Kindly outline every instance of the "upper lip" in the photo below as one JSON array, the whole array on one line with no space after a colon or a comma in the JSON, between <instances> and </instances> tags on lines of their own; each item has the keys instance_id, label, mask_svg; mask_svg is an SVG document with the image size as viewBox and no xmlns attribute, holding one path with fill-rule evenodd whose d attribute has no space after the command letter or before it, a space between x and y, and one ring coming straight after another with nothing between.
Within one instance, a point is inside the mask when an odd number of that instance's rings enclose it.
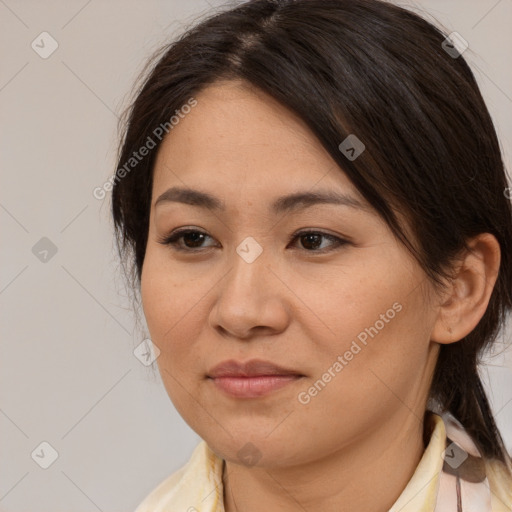
<instances>
[{"instance_id":1,"label":"upper lip","mask_svg":"<svg viewBox=\"0 0 512 512\"><path fill-rule=\"evenodd\" d=\"M230 360L222 362L211 369L208 373L208 377L212 378L223 377L249 377L275 375L302 375L295 370L284 368L267 361L254 359L244 362L239 362L235 360Z\"/></svg>"}]
</instances>

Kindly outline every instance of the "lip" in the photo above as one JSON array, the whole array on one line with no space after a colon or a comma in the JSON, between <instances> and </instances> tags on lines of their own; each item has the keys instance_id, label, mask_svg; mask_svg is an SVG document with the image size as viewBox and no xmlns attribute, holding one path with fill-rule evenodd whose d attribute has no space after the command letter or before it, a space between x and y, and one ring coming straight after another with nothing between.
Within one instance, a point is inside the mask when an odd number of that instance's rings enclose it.
<instances>
[{"instance_id":1,"label":"lip","mask_svg":"<svg viewBox=\"0 0 512 512\"><path fill-rule=\"evenodd\" d=\"M207 374L209 378L226 377L247 377L276 376L294 375L297 376L302 375L298 371L279 366L271 362L258 359L254 359L244 362L239 362L235 360L228 360L221 363L212 368Z\"/></svg>"},{"instance_id":2,"label":"lip","mask_svg":"<svg viewBox=\"0 0 512 512\"><path fill-rule=\"evenodd\" d=\"M304 377L300 372L292 369L282 367L268 361L254 359L246 362L240 362L233 360L225 361L219 364L209 371L207 375L219 389L231 396L242 398L254 398L264 396Z\"/></svg>"}]
</instances>

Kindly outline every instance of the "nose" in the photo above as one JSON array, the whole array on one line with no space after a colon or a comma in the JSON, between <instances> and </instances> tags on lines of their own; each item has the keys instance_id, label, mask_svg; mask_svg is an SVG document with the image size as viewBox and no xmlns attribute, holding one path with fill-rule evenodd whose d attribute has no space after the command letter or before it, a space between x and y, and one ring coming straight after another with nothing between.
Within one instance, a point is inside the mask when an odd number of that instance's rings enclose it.
<instances>
[{"instance_id":1,"label":"nose","mask_svg":"<svg viewBox=\"0 0 512 512\"><path fill-rule=\"evenodd\" d=\"M289 309L287 305L287 287L278 277L272 267L269 254L264 251L255 259L246 258L243 252L239 253L234 251L231 261L231 268L215 288L216 292L215 301L210 314L210 325L223 335L246 340L256 335L273 334L283 331L289 323Z\"/></svg>"}]
</instances>

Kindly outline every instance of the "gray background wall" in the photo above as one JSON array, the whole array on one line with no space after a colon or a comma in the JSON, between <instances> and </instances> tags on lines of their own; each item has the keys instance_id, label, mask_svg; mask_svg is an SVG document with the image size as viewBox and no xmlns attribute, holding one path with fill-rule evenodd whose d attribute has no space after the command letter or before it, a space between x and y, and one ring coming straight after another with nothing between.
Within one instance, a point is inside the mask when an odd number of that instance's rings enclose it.
<instances>
[{"instance_id":1,"label":"gray background wall","mask_svg":"<svg viewBox=\"0 0 512 512\"><path fill-rule=\"evenodd\" d=\"M132 510L157 483L185 463L199 438L176 413L160 381L132 353L143 338L135 328L130 302L121 282L113 246L108 199L96 200L91 192L114 172L117 117L125 104L135 78L152 50L220 3L214 0L72 1L0 0L0 53L1 165L0 216L2 239L2 263L0 267L1 347L0 360L0 512L105 511ZM464 55L475 72L499 134L509 169L512 135L512 71L510 67L512 0L424 0L403 4L461 34L470 44ZM507 446L512 451L512 354L509 349L493 359L484 376ZM50 463L51 449L40 443L47 442L58 452L58 458L45 470L39 464ZM46 30L59 46L48 58L40 57L54 45L48 36L37 37Z\"/></svg>"}]
</instances>

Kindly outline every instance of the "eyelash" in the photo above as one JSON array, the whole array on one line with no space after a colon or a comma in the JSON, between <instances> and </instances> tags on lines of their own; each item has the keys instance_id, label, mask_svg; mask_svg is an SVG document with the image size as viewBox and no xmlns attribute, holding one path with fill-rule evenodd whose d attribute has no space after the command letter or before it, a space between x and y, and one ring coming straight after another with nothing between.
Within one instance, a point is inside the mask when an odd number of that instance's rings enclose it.
<instances>
[{"instance_id":1,"label":"eyelash","mask_svg":"<svg viewBox=\"0 0 512 512\"><path fill-rule=\"evenodd\" d=\"M210 236L199 230L185 228L177 230L169 235L158 239L158 243L165 245L172 246L172 249L183 252L194 253L201 252L203 248L183 248L178 245L178 240L182 238L184 234L194 233L198 233L202 235ZM310 253L318 253L325 254L349 243L347 240L324 232L312 230L304 230L293 234L290 238L288 242L289 243L304 236L311 235L319 235L327 239L335 244L335 246L328 249L313 250L301 249Z\"/></svg>"}]
</instances>

